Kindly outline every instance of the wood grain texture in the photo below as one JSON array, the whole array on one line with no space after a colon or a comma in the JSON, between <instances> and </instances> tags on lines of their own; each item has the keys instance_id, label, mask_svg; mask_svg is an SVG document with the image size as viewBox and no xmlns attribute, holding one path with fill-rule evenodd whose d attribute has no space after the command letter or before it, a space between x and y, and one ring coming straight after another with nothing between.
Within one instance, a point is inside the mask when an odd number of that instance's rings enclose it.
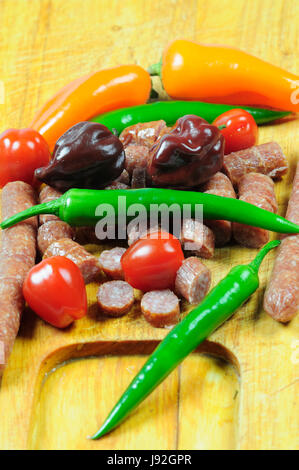
<instances>
[{"instance_id":1,"label":"wood grain texture","mask_svg":"<svg viewBox=\"0 0 299 470\"><path fill-rule=\"evenodd\" d=\"M121 427L101 441L91 442L85 438L100 426L115 401L144 360L167 331L151 328L141 316L138 303L127 316L119 319L107 319L99 315L95 303L96 284L88 286L89 315L64 332L58 331L39 320L29 310L24 313L21 330L2 381L0 392L0 449L85 449L211 449L298 449L298 317L288 325L278 324L266 315L262 308L263 293L272 268L274 254L270 253L262 266L260 289L232 319L215 332L201 350L225 357L228 363L197 353L189 357ZM236 46L295 73L299 71L299 38L298 31L299 3L295 0L230 0L186 0L155 2L144 0L0 0L0 76L5 88L5 103L0 105L0 131L10 127L27 127L37 108L65 83L92 70L124 63L137 63L146 67L157 60L168 41L181 37L212 43L218 43ZM276 187L280 213L284 215L298 156L298 119L274 126L260 128L260 143L275 140L282 145L290 164L288 175ZM256 251L232 246L216 251L215 258L207 263L213 271L213 284L217 283L233 265L248 262Z\"/></svg>"}]
</instances>

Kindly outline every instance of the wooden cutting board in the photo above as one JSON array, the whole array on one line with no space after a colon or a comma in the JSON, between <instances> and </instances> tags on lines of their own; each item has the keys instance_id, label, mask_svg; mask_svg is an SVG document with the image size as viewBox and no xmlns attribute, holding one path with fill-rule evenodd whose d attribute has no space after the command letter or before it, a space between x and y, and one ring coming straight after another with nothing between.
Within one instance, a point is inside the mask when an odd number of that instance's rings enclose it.
<instances>
[{"instance_id":1,"label":"wooden cutting board","mask_svg":"<svg viewBox=\"0 0 299 470\"><path fill-rule=\"evenodd\" d=\"M24 313L21 329L0 387L0 449L298 449L298 369L299 359L298 318L287 325L278 324L266 315L262 307L264 290L271 271L274 253L270 253L262 265L260 288L237 314L210 337L200 350L190 356L131 416L120 428L100 441L92 442L85 437L96 431L126 386L167 331L150 327L141 316L138 301L129 315L119 319L108 319L100 315L95 304L96 285L88 285L89 315L66 331L59 331L45 324L29 311ZM298 52L299 48L298 29L299 5L296 0L238 0L206 1L166 0L162 2L101 0L0 0L0 79L5 92L5 103L0 105L0 131L10 127L27 127L37 108L61 86L72 79L91 70L123 63L136 63L146 66L158 60L165 43L178 37L237 46L294 72L299 72ZM289 160L290 170L283 182L276 185L280 213L284 215L298 156L298 120L260 128L260 143L275 140L281 144ZM217 251L214 259L206 263L213 271L213 285L223 277L233 265L248 262L257 252L233 245ZM96 246L90 246L91 250L100 251Z\"/></svg>"}]
</instances>

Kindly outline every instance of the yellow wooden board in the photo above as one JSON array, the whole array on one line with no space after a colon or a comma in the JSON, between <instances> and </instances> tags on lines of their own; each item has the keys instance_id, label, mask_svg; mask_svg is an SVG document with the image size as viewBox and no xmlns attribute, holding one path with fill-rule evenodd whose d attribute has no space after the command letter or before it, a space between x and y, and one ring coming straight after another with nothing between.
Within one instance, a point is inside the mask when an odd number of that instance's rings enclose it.
<instances>
[{"instance_id":1,"label":"yellow wooden board","mask_svg":"<svg viewBox=\"0 0 299 470\"><path fill-rule=\"evenodd\" d=\"M24 313L21 329L2 381L0 392L0 449L298 449L298 366L299 362L298 317L287 325L278 324L266 315L262 307L263 293L271 271L274 254L270 254L262 265L260 288L234 318L213 334L200 350L189 357L132 415L120 428L100 441L92 442L86 438L100 426L110 409L146 358L168 331L151 328L140 315L138 301L131 314L119 319L107 319L99 315L95 303L96 284L88 286L90 314L64 333L43 323L29 311ZM69 81L92 70L124 63L137 63L146 67L159 59L163 47L170 40L181 37L212 43L236 46L296 73L299 69L299 39L298 30L299 4L297 0L159 0L0 0L0 92L4 91L4 104L0 104L0 131L10 127L27 127L37 109L60 87ZM260 128L260 143L274 140L280 143L289 160L290 170L283 182L276 185L280 213L284 215L299 152L298 120ZM215 258L207 263L213 273L213 284L217 283L233 265L248 262L256 251L234 246L216 250Z\"/></svg>"}]
</instances>

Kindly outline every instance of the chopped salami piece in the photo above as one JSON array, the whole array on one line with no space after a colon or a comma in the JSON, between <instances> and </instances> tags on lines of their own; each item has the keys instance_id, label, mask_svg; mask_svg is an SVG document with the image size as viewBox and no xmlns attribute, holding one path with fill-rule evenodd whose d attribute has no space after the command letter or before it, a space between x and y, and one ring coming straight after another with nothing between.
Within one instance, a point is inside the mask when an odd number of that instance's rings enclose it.
<instances>
[{"instance_id":1,"label":"chopped salami piece","mask_svg":"<svg viewBox=\"0 0 299 470\"><path fill-rule=\"evenodd\" d=\"M133 171L132 175L131 186L132 189L141 189L146 187L147 174L145 168L138 168L136 167Z\"/></svg>"},{"instance_id":2,"label":"chopped salami piece","mask_svg":"<svg viewBox=\"0 0 299 470\"><path fill-rule=\"evenodd\" d=\"M67 238L63 238L51 244L46 251L43 258L48 258L54 256L64 256L72 260L79 268L83 276L84 280L86 284L93 282L97 280L101 271L99 263L97 258L91 254L83 247L71 239Z\"/></svg>"},{"instance_id":3,"label":"chopped salami piece","mask_svg":"<svg viewBox=\"0 0 299 470\"><path fill-rule=\"evenodd\" d=\"M236 198L235 192L231 182L227 176L220 172L217 172L210 180L201 187L202 191L210 194L214 194L219 196L232 198ZM205 224L213 231L215 238L215 245L219 247L226 245L230 241L232 232L232 226L230 221L222 220L204 220Z\"/></svg>"},{"instance_id":4,"label":"chopped salami piece","mask_svg":"<svg viewBox=\"0 0 299 470\"><path fill-rule=\"evenodd\" d=\"M2 243L0 255L0 341L4 343L5 363L6 364L19 329L21 315L24 305L24 301L22 293L22 286L25 278L29 270L34 266L36 254L36 236L37 218L35 217L18 224L2 232ZM11 216L36 204L35 192L28 184L21 182L14 182L6 185L2 191L2 215L4 219ZM0 364L0 377L4 369L4 364Z\"/></svg>"},{"instance_id":5,"label":"chopped salami piece","mask_svg":"<svg viewBox=\"0 0 299 470\"><path fill-rule=\"evenodd\" d=\"M158 121L154 121L143 123L139 123L135 125L130 126L123 130L119 137L125 148L130 144L144 145L149 148L163 135L169 131L169 129L166 125L166 123L163 119Z\"/></svg>"},{"instance_id":6,"label":"chopped salami piece","mask_svg":"<svg viewBox=\"0 0 299 470\"><path fill-rule=\"evenodd\" d=\"M99 258L99 262L100 266L104 273L113 279L120 280L124 280L124 275L121 264L121 258L126 251L126 249L121 247L115 247L115 248L108 250L102 252Z\"/></svg>"},{"instance_id":7,"label":"chopped salami piece","mask_svg":"<svg viewBox=\"0 0 299 470\"><path fill-rule=\"evenodd\" d=\"M45 223L39 227L38 231L37 242L40 253L44 254L48 247L54 242L59 240L63 238L69 238L73 240L74 232L70 225L60 220L50 221Z\"/></svg>"},{"instance_id":8,"label":"chopped salami piece","mask_svg":"<svg viewBox=\"0 0 299 470\"><path fill-rule=\"evenodd\" d=\"M50 186L46 185L41 191L39 195L39 202L41 203L45 203L50 202L57 199L62 196L62 193L57 190L58 189L53 188ZM60 219L56 216L52 214L44 214L39 216L39 221L40 225L41 225L47 222L55 220L59 220Z\"/></svg>"},{"instance_id":9,"label":"chopped salami piece","mask_svg":"<svg viewBox=\"0 0 299 470\"><path fill-rule=\"evenodd\" d=\"M180 313L179 299L171 290L168 289L164 290L159 290L147 292L142 298L141 303L141 310L146 320L152 325L156 327L162 327L170 325L173 325L178 322Z\"/></svg>"},{"instance_id":10,"label":"chopped salami piece","mask_svg":"<svg viewBox=\"0 0 299 470\"><path fill-rule=\"evenodd\" d=\"M126 147L125 151L126 157L125 163L125 167L129 175L133 175L132 174L135 168L142 168L146 169L147 168L149 153L149 148L144 145L131 144Z\"/></svg>"},{"instance_id":11,"label":"chopped salami piece","mask_svg":"<svg viewBox=\"0 0 299 470\"><path fill-rule=\"evenodd\" d=\"M134 301L134 291L132 287L126 282L121 280L114 280L102 284L99 288L97 295L97 299L98 305L103 312L108 315L113 317L117 317L121 316L125 314L130 310L133 305Z\"/></svg>"},{"instance_id":12,"label":"chopped salami piece","mask_svg":"<svg viewBox=\"0 0 299 470\"><path fill-rule=\"evenodd\" d=\"M268 287L267 287L264 299L264 307L267 313L275 319L281 322L288 322L296 315L299 309L299 235L290 235L283 238L281 245L277 248L277 255ZM287 219L295 223L299 224L299 163L298 163L292 191L286 215Z\"/></svg>"},{"instance_id":13,"label":"chopped salami piece","mask_svg":"<svg viewBox=\"0 0 299 470\"><path fill-rule=\"evenodd\" d=\"M24 182L20 181L16 181L7 184L3 189L1 194L2 200L2 220L6 220L7 218L11 217L16 214L31 207L36 204L36 196L35 192L31 186ZM37 227L37 217L33 217L22 222L22 224L27 225L32 225L33 227Z\"/></svg>"},{"instance_id":14,"label":"chopped salami piece","mask_svg":"<svg viewBox=\"0 0 299 470\"><path fill-rule=\"evenodd\" d=\"M182 264L177 273L175 284L175 290L178 295L185 298L189 303L194 304L198 304L206 295L210 287L211 281L211 273L209 269L196 257L191 257L184 260Z\"/></svg>"},{"instance_id":15,"label":"chopped salami piece","mask_svg":"<svg viewBox=\"0 0 299 470\"><path fill-rule=\"evenodd\" d=\"M272 181L268 176L254 173L248 173L241 178L239 185L239 199L257 206L273 213L277 206L274 190L274 185ZM250 248L259 248L269 241L269 231L264 229L234 222L232 225L234 238L240 244Z\"/></svg>"},{"instance_id":16,"label":"chopped salami piece","mask_svg":"<svg viewBox=\"0 0 299 470\"><path fill-rule=\"evenodd\" d=\"M215 242L215 238L212 230L200 222L196 220L192 219L184 219L181 232L181 242L186 255L189 256L195 255L204 258L208 259L214 257Z\"/></svg>"},{"instance_id":17,"label":"chopped salami piece","mask_svg":"<svg viewBox=\"0 0 299 470\"><path fill-rule=\"evenodd\" d=\"M285 156L280 146L275 142L270 142L229 154L224 156L224 164L223 169L230 179L234 186L237 186L240 180L245 173L255 172L264 174L274 179L279 179L287 172L288 164Z\"/></svg>"}]
</instances>

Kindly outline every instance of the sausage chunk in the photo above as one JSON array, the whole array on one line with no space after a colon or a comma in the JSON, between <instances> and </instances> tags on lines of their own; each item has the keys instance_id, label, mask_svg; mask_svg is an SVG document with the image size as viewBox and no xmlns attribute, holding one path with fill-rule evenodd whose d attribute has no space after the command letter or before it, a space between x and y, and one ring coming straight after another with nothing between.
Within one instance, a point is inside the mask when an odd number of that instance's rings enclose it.
<instances>
[{"instance_id":1,"label":"sausage chunk","mask_svg":"<svg viewBox=\"0 0 299 470\"><path fill-rule=\"evenodd\" d=\"M277 207L274 190L274 184L270 177L261 174L253 173L248 173L241 178L239 185L239 199L252 204L261 208L276 213ZM269 234L268 230L234 222L232 223L234 239L240 244L250 248L259 248L269 241Z\"/></svg>"},{"instance_id":2,"label":"sausage chunk","mask_svg":"<svg viewBox=\"0 0 299 470\"><path fill-rule=\"evenodd\" d=\"M126 282L121 280L115 280L113 281L105 282L99 287L97 295L97 299L98 305L102 312L108 315L113 317L117 317L121 316L125 314L130 310L133 305L134 301L134 291L132 287Z\"/></svg>"},{"instance_id":3,"label":"sausage chunk","mask_svg":"<svg viewBox=\"0 0 299 470\"><path fill-rule=\"evenodd\" d=\"M62 193L55 189L50 186L46 185L42 190L39 195L39 202L41 203L45 203L50 202L57 199L62 196ZM53 214L43 214L39 216L39 224L41 225L49 221L58 220L59 220L59 218Z\"/></svg>"},{"instance_id":4,"label":"sausage chunk","mask_svg":"<svg viewBox=\"0 0 299 470\"><path fill-rule=\"evenodd\" d=\"M227 176L221 172L217 172L209 181L202 186L201 190L209 194L213 194L224 197L232 198L236 198L235 192L231 182ZM205 224L213 231L215 238L215 245L219 247L226 245L230 241L232 233L232 225L230 221L224 220L204 220Z\"/></svg>"},{"instance_id":5,"label":"sausage chunk","mask_svg":"<svg viewBox=\"0 0 299 470\"><path fill-rule=\"evenodd\" d=\"M74 232L70 225L60 220L53 220L45 223L39 227L37 240L38 248L41 254L44 254L50 245L55 242L63 238L67 238L72 239L74 235Z\"/></svg>"},{"instance_id":6,"label":"sausage chunk","mask_svg":"<svg viewBox=\"0 0 299 470\"><path fill-rule=\"evenodd\" d=\"M79 268L83 276L86 285L97 280L101 271L98 259L87 251L86 249L74 241L67 238L63 238L51 244L48 248L44 254L43 259L55 256L64 256L72 260Z\"/></svg>"},{"instance_id":7,"label":"sausage chunk","mask_svg":"<svg viewBox=\"0 0 299 470\"><path fill-rule=\"evenodd\" d=\"M130 126L123 130L119 137L125 148L130 144L135 144L151 148L154 143L162 136L170 130L166 125L166 123L163 119L158 121L153 121L144 123L140 123Z\"/></svg>"},{"instance_id":8,"label":"sausage chunk","mask_svg":"<svg viewBox=\"0 0 299 470\"><path fill-rule=\"evenodd\" d=\"M126 249L121 247L116 247L110 250L104 250L101 254L99 258L99 263L101 268L105 274L113 279L124 280L124 275L121 264L121 258L126 251Z\"/></svg>"},{"instance_id":9,"label":"sausage chunk","mask_svg":"<svg viewBox=\"0 0 299 470\"><path fill-rule=\"evenodd\" d=\"M186 256L190 256L195 255L204 258L208 259L214 257L215 242L215 238L212 230L200 222L196 220L192 219L184 219L181 232L181 242L185 251Z\"/></svg>"},{"instance_id":10,"label":"sausage chunk","mask_svg":"<svg viewBox=\"0 0 299 470\"><path fill-rule=\"evenodd\" d=\"M169 325L173 325L178 322L180 313L179 300L177 296L170 290L166 289L167 290L159 290L147 292L143 297L141 301L141 310L145 318L152 326L159 327L163 327Z\"/></svg>"},{"instance_id":11,"label":"sausage chunk","mask_svg":"<svg viewBox=\"0 0 299 470\"><path fill-rule=\"evenodd\" d=\"M287 160L280 146L275 142L270 142L229 154L224 156L224 162L223 169L231 181L234 186L237 186L241 178L246 174L252 172L260 173L268 176L274 179L279 179L287 172L288 166Z\"/></svg>"},{"instance_id":12,"label":"sausage chunk","mask_svg":"<svg viewBox=\"0 0 299 470\"><path fill-rule=\"evenodd\" d=\"M175 290L178 295L185 298L189 303L194 304L198 304L206 295L210 287L211 281L211 273L209 269L196 257L191 257L184 260L182 264L177 273L175 284Z\"/></svg>"}]
</instances>

